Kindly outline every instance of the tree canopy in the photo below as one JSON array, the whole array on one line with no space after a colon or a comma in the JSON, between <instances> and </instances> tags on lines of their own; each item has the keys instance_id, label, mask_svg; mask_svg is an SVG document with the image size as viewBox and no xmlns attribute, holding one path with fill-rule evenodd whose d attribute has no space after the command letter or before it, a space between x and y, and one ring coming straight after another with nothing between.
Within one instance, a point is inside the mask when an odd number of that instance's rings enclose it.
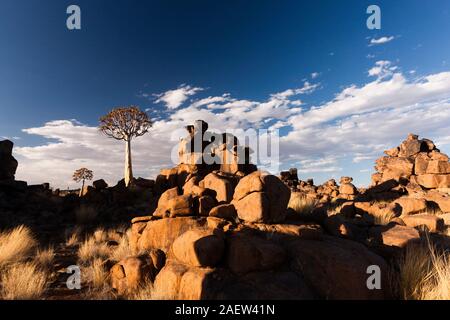
<instances>
[{"instance_id":1,"label":"tree canopy","mask_svg":"<svg viewBox=\"0 0 450 320\"><path fill-rule=\"evenodd\" d=\"M147 114L134 105L129 107L123 107L115 108L106 115L100 118L99 130L108 136L118 140L130 141L134 137L138 137L143 135L148 131L152 124L152 123Z\"/></svg>"},{"instance_id":2,"label":"tree canopy","mask_svg":"<svg viewBox=\"0 0 450 320\"><path fill-rule=\"evenodd\" d=\"M85 180L92 180L93 176L93 171L86 168L81 168L77 170L76 170L73 175L73 180L77 182L79 182Z\"/></svg>"}]
</instances>

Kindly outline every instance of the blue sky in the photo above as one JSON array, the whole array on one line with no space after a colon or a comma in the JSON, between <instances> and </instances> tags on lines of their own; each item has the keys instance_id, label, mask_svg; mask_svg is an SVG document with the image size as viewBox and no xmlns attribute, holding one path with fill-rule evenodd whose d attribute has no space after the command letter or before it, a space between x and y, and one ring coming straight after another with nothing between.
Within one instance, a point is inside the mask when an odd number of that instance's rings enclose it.
<instances>
[{"instance_id":1,"label":"blue sky","mask_svg":"<svg viewBox=\"0 0 450 320\"><path fill-rule=\"evenodd\" d=\"M98 135L94 128L99 117L115 106L137 104L156 120L152 133L136 141L134 150L135 172L143 177L154 176L161 167L170 166L167 143L174 130L197 116L211 117L213 128L221 129L230 127L259 128L273 125L281 130L282 169L297 165L303 178L314 177L320 182L329 177L352 175L360 186L369 183L374 159L381 155L383 148L398 145L409 131L437 140L444 151L448 150L449 97L450 43L448 35L450 28L450 1L282 1L67 1L55 0L39 1L3 0L0 18L0 136L14 138L16 156L20 162L18 178L34 182L49 181L58 186L70 185L70 174L81 165L91 166L99 177L105 177L111 182L120 178L123 146ZM66 7L71 4L79 4L82 14L82 30L70 31L66 28ZM382 14L382 30L368 30L366 9L369 4L379 4ZM222 97L220 107L205 103L196 107L191 104L209 98ZM371 40L390 40L371 46ZM283 98L270 99L276 94L284 92Z\"/></svg>"}]
</instances>

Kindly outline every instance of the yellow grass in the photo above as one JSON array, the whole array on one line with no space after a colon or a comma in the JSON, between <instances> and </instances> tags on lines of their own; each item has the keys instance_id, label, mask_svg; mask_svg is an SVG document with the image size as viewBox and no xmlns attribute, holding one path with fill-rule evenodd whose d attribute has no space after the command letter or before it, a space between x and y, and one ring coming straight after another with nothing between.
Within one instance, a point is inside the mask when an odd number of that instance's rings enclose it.
<instances>
[{"instance_id":1,"label":"yellow grass","mask_svg":"<svg viewBox=\"0 0 450 320\"><path fill-rule=\"evenodd\" d=\"M309 198L302 194L298 192L292 192L288 206L290 208L291 208L297 213L301 215L306 215L311 214L312 211L317 204L317 200Z\"/></svg>"},{"instance_id":2,"label":"yellow grass","mask_svg":"<svg viewBox=\"0 0 450 320\"><path fill-rule=\"evenodd\" d=\"M428 241L428 245L423 245L407 246L405 255L400 268L400 286L402 295L404 299L413 300L450 300L450 254L446 253L440 253Z\"/></svg>"},{"instance_id":3,"label":"yellow grass","mask_svg":"<svg viewBox=\"0 0 450 320\"><path fill-rule=\"evenodd\" d=\"M10 300L25 300L38 299L42 297L47 286L47 274L43 271L34 263L21 263L8 266L2 273L0 279L1 284L0 295L1 299Z\"/></svg>"},{"instance_id":4,"label":"yellow grass","mask_svg":"<svg viewBox=\"0 0 450 320\"><path fill-rule=\"evenodd\" d=\"M39 266L46 269L50 269L52 266L52 264L55 254L53 247L49 247L49 248L42 250L44 249L38 249L34 258L34 260L38 266Z\"/></svg>"},{"instance_id":5,"label":"yellow grass","mask_svg":"<svg viewBox=\"0 0 450 320\"><path fill-rule=\"evenodd\" d=\"M82 237L82 231L83 233L82 227L78 226L76 226L76 227L68 229L65 230L66 246L71 247L78 245L81 240L80 240Z\"/></svg>"},{"instance_id":6,"label":"yellow grass","mask_svg":"<svg viewBox=\"0 0 450 320\"><path fill-rule=\"evenodd\" d=\"M80 261L84 264L88 263L88 262L97 258L107 259L110 253L110 248L104 243L100 243L96 242L94 238L89 238L83 242L78 250L78 256Z\"/></svg>"},{"instance_id":7,"label":"yellow grass","mask_svg":"<svg viewBox=\"0 0 450 320\"><path fill-rule=\"evenodd\" d=\"M37 244L37 242L31 232L27 227L23 226L19 226L11 231L7 231L0 234L0 268L12 263L23 261L30 256Z\"/></svg>"},{"instance_id":8,"label":"yellow grass","mask_svg":"<svg viewBox=\"0 0 450 320\"><path fill-rule=\"evenodd\" d=\"M391 211L387 210L383 210L380 214L374 215L371 216L374 218L374 224L379 225L387 225L392 219L396 217L395 213Z\"/></svg>"},{"instance_id":9,"label":"yellow grass","mask_svg":"<svg viewBox=\"0 0 450 320\"><path fill-rule=\"evenodd\" d=\"M126 234L120 239L119 244L118 246L113 249L110 255L110 257L113 261L117 261L117 262L125 258L133 255L129 241L128 234Z\"/></svg>"},{"instance_id":10,"label":"yellow grass","mask_svg":"<svg viewBox=\"0 0 450 320\"><path fill-rule=\"evenodd\" d=\"M158 298L154 289L153 283L149 280L146 280L137 290L129 294L125 297L129 300L165 300L163 299L158 299Z\"/></svg>"},{"instance_id":11,"label":"yellow grass","mask_svg":"<svg viewBox=\"0 0 450 320\"><path fill-rule=\"evenodd\" d=\"M108 280L109 274L105 267L104 262L102 259L97 258L92 261L87 267L83 268L83 273L85 276L85 280L89 282L94 288L102 288Z\"/></svg>"}]
</instances>

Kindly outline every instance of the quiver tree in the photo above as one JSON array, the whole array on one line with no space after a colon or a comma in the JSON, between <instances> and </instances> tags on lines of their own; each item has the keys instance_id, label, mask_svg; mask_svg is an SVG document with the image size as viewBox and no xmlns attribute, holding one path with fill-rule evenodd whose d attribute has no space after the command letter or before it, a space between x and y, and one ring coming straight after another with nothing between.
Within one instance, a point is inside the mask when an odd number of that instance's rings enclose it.
<instances>
[{"instance_id":1,"label":"quiver tree","mask_svg":"<svg viewBox=\"0 0 450 320\"><path fill-rule=\"evenodd\" d=\"M152 124L152 123L147 114L134 105L129 107L120 107L114 109L106 115L100 118L99 130L108 136L117 140L123 140L126 142L124 175L125 185L128 187L133 178L131 155L131 142L132 138L142 136L148 131Z\"/></svg>"},{"instance_id":2,"label":"quiver tree","mask_svg":"<svg viewBox=\"0 0 450 320\"><path fill-rule=\"evenodd\" d=\"M81 197L82 196L85 183L85 180L92 180L93 178L93 172L90 170L86 168L81 168L77 170L76 170L73 175L73 180L77 182L83 181L82 182L82 186L80 190L79 196Z\"/></svg>"}]
</instances>

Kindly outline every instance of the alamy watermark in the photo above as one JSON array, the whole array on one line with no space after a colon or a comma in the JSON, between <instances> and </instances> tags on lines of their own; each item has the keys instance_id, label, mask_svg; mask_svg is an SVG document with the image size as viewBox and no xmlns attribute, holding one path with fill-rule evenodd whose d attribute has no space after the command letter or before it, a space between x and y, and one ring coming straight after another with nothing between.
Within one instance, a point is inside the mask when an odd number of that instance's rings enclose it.
<instances>
[{"instance_id":1,"label":"alamy watermark","mask_svg":"<svg viewBox=\"0 0 450 320\"><path fill-rule=\"evenodd\" d=\"M77 5L71 5L67 7L66 12L69 16L67 18L66 23L67 29L72 30L80 30L81 28L81 10L79 6Z\"/></svg>"},{"instance_id":2,"label":"alamy watermark","mask_svg":"<svg viewBox=\"0 0 450 320\"><path fill-rule=\"evenodd\" d=\"M367 28L370 30L375 30L373 29L380 30L381 28L381 10L379 6L377 5L371 5L367 8L366 13L370 15L366 22Z\"/></svg>"},{"instance_id":3,"label":"alamy watermark","mask_svg":"<svg viewBox=\"0 0 450 320\"><path fill-rule=\"evenodd\" d=\"M171 152L171 159L174 164L182 163L195 164L204 164L211 165L215 164L226 165L237 165L254 164L263 169L272 172L278 172L280 164L280 135L278 130L260 129L227 129L222 133L218 133L207 131L207 124L201 121L196 121L196 125L188 127L189 135L180 139L180 136L185 136L185 131L180 129L172 132L171 141L175 142Z\"/></svg>"},{"instance_id":4,"label":"alamy watermark","mask_svg":"<svg viewBox=\"0 0 450 320\"><path fill-rule=\"evenodd\" d=\"M66 281L66 285L68 289L73 290L77 289L78 290L82 289L81 288L81 271L79 266L75 265L72 265L68 267L67 266L66 273L71 274Z\"/></svg>"}]
</instances>

